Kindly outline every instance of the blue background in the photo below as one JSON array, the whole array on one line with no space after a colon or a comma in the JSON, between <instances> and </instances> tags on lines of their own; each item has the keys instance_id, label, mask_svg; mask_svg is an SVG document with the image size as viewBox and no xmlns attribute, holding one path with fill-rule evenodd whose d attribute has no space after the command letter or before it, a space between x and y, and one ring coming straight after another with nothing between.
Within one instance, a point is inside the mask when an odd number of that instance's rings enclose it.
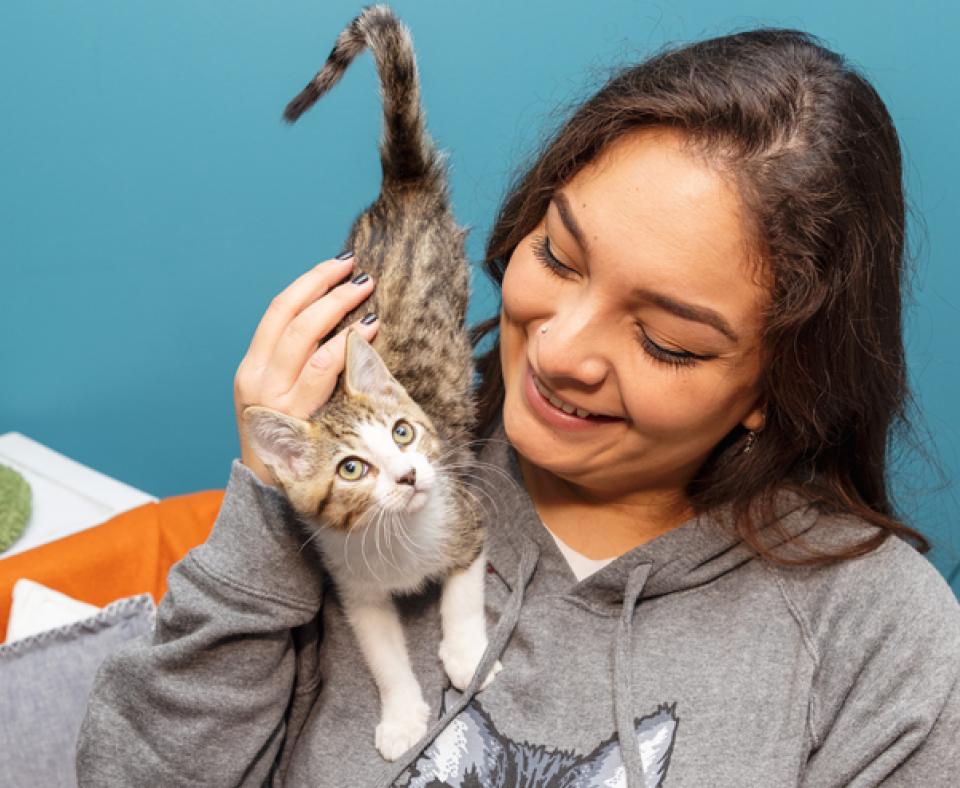
<instances>
[{"instance_id":1,"label":"blue background","mask_svg":"<svg viewBox=\"0 0 960 788\"><path fill-rule=\"evenodd\" d=\"M5 0L0 8L0 330L0 434L13 429L158 497L223 486L237 448L232 406L233 374L270 299L308 267L337 252L352 218L375 197L379 185L377 84L370 55L360 58L335 91L293 128L280 122L281 109L321 65L338 31L361 7L361 2L295 0L270 5L249 0L103 0L83 3L47 0ZM476 260L509 177L574 102L600 84L612 66L639 59L665 42L685 42L764 24L807 29L863 69L887 103L903 139L916 270L907 333L911 375L920 412L920 452L906 451L891 475L903 512L936 543L930 559L947 575L960 557L957 499L950 483L957 477L960 386L956 353L960 276L957 272L960 111L948 87L960 70L956 41L960 12L948 3L858 2L609 2L396 1L393 6L414 32L431 132L451 156L453 197L460 222L473 227L468 249ZM497 303L489 286L477 276L471 319L491 314Z\"/></svg>"}]
</instances>

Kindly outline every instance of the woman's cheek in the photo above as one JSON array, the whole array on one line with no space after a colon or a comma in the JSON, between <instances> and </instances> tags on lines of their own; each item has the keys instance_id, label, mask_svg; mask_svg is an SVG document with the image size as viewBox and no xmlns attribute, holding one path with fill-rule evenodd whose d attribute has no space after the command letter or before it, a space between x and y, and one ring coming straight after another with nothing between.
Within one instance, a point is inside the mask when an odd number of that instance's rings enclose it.
<instances>
[{"instance_id":1,"label":"woman's cheek","mask_svg":"<svg viewBox=\"0 0 960 788\"><path fill-rule=\"evenodd\" d=\"M641 360L639 364L626 373L626 377L634 381L633 385L624 389L624 403L631 420L639 432L652 437L674 437L683 433L695 433L701 430L705 422L711 421L711 414L703 406L706 399L697 391L698 387L691 382L679 381L674 371L660 372L646 364Z\"/></svg>"}]
</instances>

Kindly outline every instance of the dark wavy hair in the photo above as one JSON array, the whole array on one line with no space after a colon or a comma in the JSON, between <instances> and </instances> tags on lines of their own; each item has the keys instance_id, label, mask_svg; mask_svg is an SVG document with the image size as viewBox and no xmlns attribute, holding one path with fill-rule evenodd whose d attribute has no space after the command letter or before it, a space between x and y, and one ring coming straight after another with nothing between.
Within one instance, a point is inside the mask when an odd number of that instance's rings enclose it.
<instances>
[{"instance_id":1,"label":"dark wavy hair","mask_svg":"<svg viewBox=\"0 0 960 788\"><path fill-rule=\"evenodd\" d=\"M690 147L735 184L752 225L753 240L772 286L771 304L763 319L762 339L767 361L761 380L767 420L751 452L742 453L744 430L739 424L714 449L687 486L687 497L697 512L729 503L737 534L763 557L785 565L815 565L853 558L878 548L892 532L914 542L920 553L931 549L926 537L899 521L887 490L887 458L893 436L910 427L905 412L910 399L901 323L906 217L899 138L883 101L866 79L813 36L798 30L761 28L668 49L619 72L577 109L512 185L500 209L487 244L484 266L499 287L513 249L540 223L552 194L617 138L642 126L659 125L681 130ZM880 528L876 534L839 552L822 552L802 544L804 558L777 557L759 536L760 523L771 523L778 534L773 496L784 486L799 492L823 511L850 515ZM498 337L492 348L479 358L480 435L486 435L501 416L504 396ZM475 347L497 329L497 317L474 328Z\"/></svg>"}]
</instances>

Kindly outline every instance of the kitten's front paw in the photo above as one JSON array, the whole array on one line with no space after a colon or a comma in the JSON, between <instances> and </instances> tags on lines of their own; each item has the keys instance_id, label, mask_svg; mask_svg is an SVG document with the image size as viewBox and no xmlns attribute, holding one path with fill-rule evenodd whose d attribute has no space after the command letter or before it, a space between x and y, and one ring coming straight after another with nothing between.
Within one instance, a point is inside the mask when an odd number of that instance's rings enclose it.
<instances>
[{"instance_id":1,"label":"kitten's front paw","mask_svg":"<svg viewBox=\"0 0 960 788\"><path fill-rule=\"evenodd\" d=\"M428 727L429 707L424 701L417 701L400 712L384 712L382 719L375 729L375 743L378 750L387 761L394 761L424 736Z\"/></svg>"},{"instance_id":2,"label":"kitten's front paw","mask_svg":"<svg viewBox=\"0 0 960 788\"><path fill-rule=\"evenodd\" d=\"M476 671L487 645L486 639L469 642L445 640L441 642L438 654L444 666L446 672L453 686L461 691L465 690ZM499 660L494 665L479 689L483 690L491 683L495 675L503 668Z\"/></svg>"}]
</instances>

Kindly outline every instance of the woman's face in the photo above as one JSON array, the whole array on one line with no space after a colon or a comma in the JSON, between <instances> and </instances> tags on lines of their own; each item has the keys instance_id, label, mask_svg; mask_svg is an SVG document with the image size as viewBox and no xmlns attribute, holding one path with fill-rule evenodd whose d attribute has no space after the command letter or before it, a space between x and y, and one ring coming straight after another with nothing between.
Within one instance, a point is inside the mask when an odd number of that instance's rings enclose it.
<instances>
[{"instance_id":1,"label":"woman's face","mask_svg":"<svg viewBox=\"0 0 960 788\"><path fill-rule=\"evenodd\" d=\"M736 191L701 160L681 150L679 132L660 127L641 129L616 141L555 194L539 226L518 245L507 266L502 288L501 351L505 390L504 425L510 441L527 462L599 496L621 496L640 491L675 493L682 490L715 445L738 423L750 429L763 428L762 403L758 402L758 380L761 370L760 315L769 291L758 282ZM566 405L567 414L550 403L549 397Z\"/></svg>"}]
</instances>

